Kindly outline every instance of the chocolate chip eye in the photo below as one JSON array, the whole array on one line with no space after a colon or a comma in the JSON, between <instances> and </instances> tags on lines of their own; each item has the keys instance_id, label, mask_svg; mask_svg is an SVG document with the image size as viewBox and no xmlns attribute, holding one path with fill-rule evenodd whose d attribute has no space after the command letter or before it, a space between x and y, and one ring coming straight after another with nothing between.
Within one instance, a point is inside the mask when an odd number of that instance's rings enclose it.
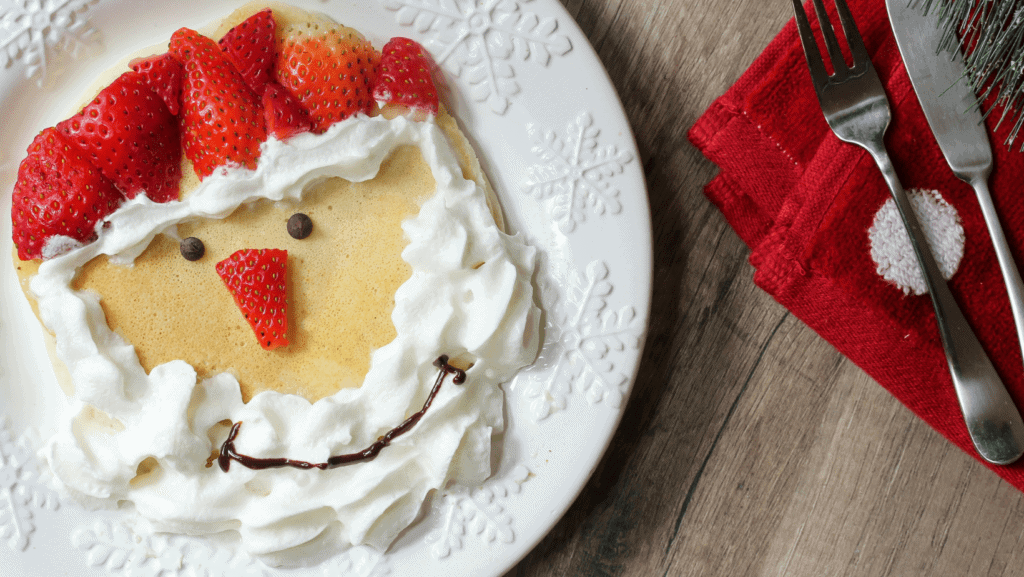
<instances>
[{"instance_id":1,"label":"chocolate chip eye","mask_svg":"<svg viewBox=\"0 0 1024 577\"><path fill-rule=\"evenodd\" d=\"M180 252L185 259L191 261L196 261L202 258L205 253L205 247L202 241L195 237L189 237L182 240L179 245Z\"/></svg>"},{"instance_id":2,"label":"chocolate chip eye","mask_svg":"<svg viewBox=\"0 0 1024 577\"><path fill-rule=\"evenodd\" d=\"M288 234L294 238L299 240L307 238L312 233L313 223L308 215L301 213L295 213L287 220L287 228Z\"/></svg>"}]
</instances>

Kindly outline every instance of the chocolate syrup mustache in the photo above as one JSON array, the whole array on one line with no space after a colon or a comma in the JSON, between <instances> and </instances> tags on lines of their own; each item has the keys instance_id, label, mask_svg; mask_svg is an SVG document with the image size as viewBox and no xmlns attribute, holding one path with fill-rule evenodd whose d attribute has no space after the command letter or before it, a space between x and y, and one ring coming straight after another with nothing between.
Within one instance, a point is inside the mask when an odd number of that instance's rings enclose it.
<instances>
[{"instance_id":1,"label":"chocolate syrup mustache","mask_svg":"<svg viewBox=\"0 0 1024 577\"><path fill-rule=\"evenodd\" d=\"M439 370L435 383L421 409L409 417L403 422L380 437L371 445L359 452L330 456L326 462L314 463L283 458L259 458L240 454L235 450L234 442L239 432L242 422L235 423L221 448L218 463L221 471L228 472L231 461L236 461L242 466L256 470L289 467L306 470L315 468L322 470L331 469L358 462L372 460L395 439L414 427L427 411L439 391L446 376L452 374L452 384L461 385L467 380L465 371L448 364L449 356L441 355L433 363Z\"/></svg>"}]
</instances>

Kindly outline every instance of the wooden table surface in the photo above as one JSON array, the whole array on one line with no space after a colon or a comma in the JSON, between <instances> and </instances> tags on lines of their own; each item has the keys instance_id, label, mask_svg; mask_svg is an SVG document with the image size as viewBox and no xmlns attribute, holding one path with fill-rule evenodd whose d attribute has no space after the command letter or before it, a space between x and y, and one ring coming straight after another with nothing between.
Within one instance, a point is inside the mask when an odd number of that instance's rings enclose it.
<instances>
[{"instance_id":1,"label":"wooden table surface","mask_svg":"<svg viewBox=\"0 0 1024 577\"><path fill-rule=\"evenodd\" d=\"M613 444L584 491L550 535L509 574L517 576L578 575L652 576L677 575L1024 575L1024 500L1021 493L935 433L844 357L753 284L748 250L701 191L717 170L687 141L686 132L704 110L734 82L793 14L788 0L562 0L598 52L619 93L636 135L646 174L653 217L655 283L651 324L639 376Z\"/></svg>"}]
</instances>

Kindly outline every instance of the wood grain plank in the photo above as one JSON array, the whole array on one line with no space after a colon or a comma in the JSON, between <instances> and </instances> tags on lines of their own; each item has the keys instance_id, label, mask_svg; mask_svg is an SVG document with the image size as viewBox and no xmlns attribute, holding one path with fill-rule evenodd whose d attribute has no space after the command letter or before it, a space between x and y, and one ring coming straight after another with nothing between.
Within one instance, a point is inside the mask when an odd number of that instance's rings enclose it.
<instances>
[{"instance_id":1,"label":"wood grain plank","mask_svg":"<svg viewBox=\"0 0 1024 577\"><path fill-rule=\"evenodd\" d=\"M653 218L655 279L652 320L638 379L616 437L587 487L552 533L509 574L518 576L785 575L1012 575L1024 573L1024 501L1022 494L944 440L753 284L747 249L701 192L717 170L686 141L686 131L706 108L736 80L792 15L790 2L754 0L562 0L597 51L621 97L635 132L647 179Z\"/></svg>"}]
</instances>

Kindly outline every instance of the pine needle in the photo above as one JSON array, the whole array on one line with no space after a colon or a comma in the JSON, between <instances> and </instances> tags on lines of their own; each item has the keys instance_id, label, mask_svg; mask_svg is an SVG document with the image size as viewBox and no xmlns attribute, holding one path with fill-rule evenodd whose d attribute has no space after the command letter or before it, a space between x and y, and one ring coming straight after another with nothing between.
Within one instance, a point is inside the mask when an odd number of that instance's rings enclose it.
<instances>
[{"instance_id":1,"label":"pine needle","mask_svg":"<svg viewBox=\"0 0 1024 577\"><path fill-rule=\"evenodd\" d=\"M997 126L1005 121L1014 122L1005 144L1009 146L1014 142L1024 125L1024 0L916 0L917 5L923 6L926 12L937 11L943 30L942 51L957 46L964 52L965 75L979 98L979 103L988 102L989 106L983 111L986 116L999 107L1003 109Z\"/></svg>"}]
</instances>

